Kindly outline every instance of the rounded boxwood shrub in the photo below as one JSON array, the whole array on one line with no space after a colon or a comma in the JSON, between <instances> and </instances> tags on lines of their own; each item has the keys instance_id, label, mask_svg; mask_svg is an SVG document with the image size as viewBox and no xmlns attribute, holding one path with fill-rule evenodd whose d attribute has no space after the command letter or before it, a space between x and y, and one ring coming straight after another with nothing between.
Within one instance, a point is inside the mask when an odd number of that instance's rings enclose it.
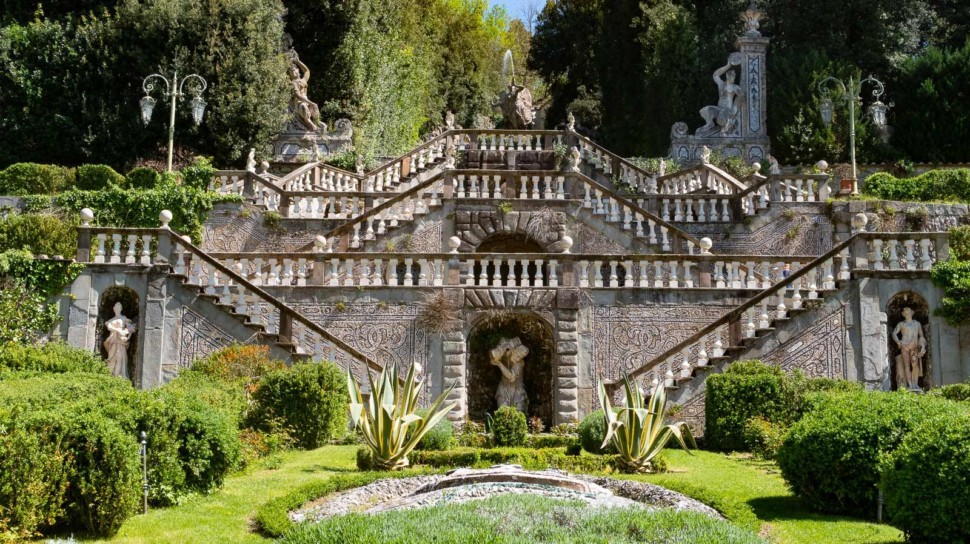
<instances>
[{"instance_id":1,"label":"rounded boxwood shrub","mask_svg":"<svg viewBox=\"0 0 970 544\"><path fill-rule=\"evenodd\" d=\"M447 450L454 446L456 441L453 423L446 418L443 419L428 431L421 439L415 449L424 450L431 450L442 451ZM420 410L419 415L426 416L426 411Z\"/></svg>"},{"instance_id":2,"label":"rounded boxwood shrub","mask_svg":"<svg viewBox=\"0 0 970 544\"><path fill-rule=\"evenodd\" d=\"M10 250L27 250L32 254L44 254L48 256L59 255L68 259L75 258L77 251L77 234L76 225L59 217L52 215L30 214L19 214L0 219L0 252Z\"/></svg>"},{"instance_id":3,"label":"rounded boxwood shrub","mask_svg":"<svg viewBox=\"0 0 970 544\"><path fill-rule=\"evenodd\" d=\"M494 445L516 447L524 445L528 429L525 414L510 406L505 406L498 409L491 418L491 432Z\"/></svg>"},{"instance_id":4,"label":"rounded boxwood shrub","mask_svg":"<svg viewBox=\"0 0 970 544\"><path fill-rule=\"evenodd\" d=\"M86 164L76 168L76 188L83 190L101 190L111 185L120 186L124 184L125 178L109 166L100 164Z\"/></svg>"},{"instance_id":5,"label":"rounded boxwood shrub","mask_svg":"<svg viewBox=\"0 0 970 544\"><path fill-rule=\"evenodd\" d=\"M109 372L106 363L93 353L87 350L76 348L60 342L53 342L39 346L26 346L16 343L11 343L0 345L0 380L5 372L30 371L58 373L91 373L108 376Z\"/></svg>"},{"instance_id":6,"label":"rounded boxwood shrub","mask_svg":"<svg viewBox=\"0 0 970 544\"><path fill-rule=\"evenodd\" d=\"M288 369L270 372L261 379L253 397L255 405L251 413L252 422L258 429L270 431L283 427L288 428L298 447L305 449L313 449L325 444L327 440L342 435L347 427L347 407L350 399L346 387L346 377L337 366L330 362L297 364Z\"/></svg>"},{"instance_id":7,"label":"rounded boxwood shrub","mask_svg":"<svg viewBox=\"0 0 970 544\"><path fill-rule=\"evenodd\" d=\"M15 163L0 172L0 195L14 196L43 195L55 194L71 187L74 183L74 170L54 165L30 163Z\"/></svg>"},{"instance_id":8,"label":"rounded boxwood shrub","mask_svg":"<svg viewBox=\"0 0 970 544\"><path fill-rule=\"evenodd\" d=\"M966 402L970 401L970 383L963 383L944 386L931 390L929 394L936 396L955 401Z\"/></svg>"},{"instance_id":9,"label":"rounded boxwood shrub","mask_svg":"<svg viewBox=\"0 0 970 544\"><path fill-rule=\"evenodd\" d=\"M887 513L892 523L907 534L911 542L970 542L970 518L965 510L970 503L970 413L952 413L930 419L907 435L884 467L883 488Z\"/></svg>"},{"instance_id":10,"label":"rounded boxwood shrub","mask_svg":"<svg viewBox=\"0 0 970 544\"><path fill-rule=\"evenodd\" d=\"M127 173L125 177L125 184L127 188L144 189L151 189L156 187L161 179L160 173L149 167L136 167Z\"/></svg>"},{"instance_id":11,"label":"rounded boxwood shrub","mask_svg":"<svg viewBox=\"0 0 970 544\"><path fill-rule=\"evenodd\" d=\"M845 513L872 517L876 514L877 484L880 479L879 463L881 456L894 450L912 429L929 418L953 409L958 405L949 401L906 393L860 392L836 394L820 392L814 409L792 426L777 453L777 459L782 475L794 492L815 509L826 512Z\"/></svg>"},{"instance_id":12,"label":"rounded boxwood shrub","mask_svg":"<svg viewBox=\"0 0 970 544\"><path fill-rule=\"evenodd\" d=\"M616 454L616 447L611 443L601 450L600 448L606 436L606 419L603 411L601 409L593 412L586 416L580 424L577 432L582 449L590 453L599 454Z\"/></svg>"}]
</instances>

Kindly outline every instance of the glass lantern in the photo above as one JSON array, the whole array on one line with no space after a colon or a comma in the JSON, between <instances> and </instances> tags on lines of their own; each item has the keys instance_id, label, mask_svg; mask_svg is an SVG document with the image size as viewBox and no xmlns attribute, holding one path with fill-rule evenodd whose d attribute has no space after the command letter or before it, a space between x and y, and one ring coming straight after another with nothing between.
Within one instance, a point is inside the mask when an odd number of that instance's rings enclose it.
<instances>
[{"instance_id":1,"label":"glass lantern","mask_svg":"<svg viewBox=\"0 0 970 544\"><path fill-rule=\"evenodd\" d=\"M200 125L203 119L204 112L207 104L198 94L195 97L191 99L190 104L191 112L193 120L196 126Z\"/></svg>"},{"instance_id":2,"label":"glass lantern","mask_svg":"<svg viewBox=\"0 0 970 544\"><path fill-rule=\"evenodd\" d=\"M156 100L149 95L146 95L139 101L142 120L145 125L148 125L151 119L156 102Z\"/></svg>"},{"instance_id":3,"label":"glass lantern","mask_svg":"<svg viewBox=\"0 0 970 544\"><path fill-rule=\"evenodd\" d=\"M887 124L887 111L888 107L882 102L877 100L869 108L870 115L877 128L884 128Z\"/></svg>"},{"instance_id":4,"label":"glass lantern","mask_svg":"<svg viewBox=\"0 0 970 544\"><path fill-rule=\"evenodd\" d=\"M834 105L831 99L826 97L821 100L819 108L822 119L826 127L830 126L833 120L834 112Z\"/></svg>"}]
</instances>

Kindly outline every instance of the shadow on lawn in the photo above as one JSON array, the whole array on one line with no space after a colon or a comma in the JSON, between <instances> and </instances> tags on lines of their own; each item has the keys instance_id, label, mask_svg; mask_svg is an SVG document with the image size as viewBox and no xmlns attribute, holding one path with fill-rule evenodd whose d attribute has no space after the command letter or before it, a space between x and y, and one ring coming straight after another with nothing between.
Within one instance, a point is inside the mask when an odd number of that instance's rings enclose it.
<instances>
[{"instance_id":1,"label":"shadow on lawn","mask_svg":"<svg viewBox=\"0 0 970 544\"><path fill-rule=\"evenodd\" d=\"M301 472L306 473L319 473L330 472L343 473L360 472L356 467L339 466L333 465L317 464L308 466L301 469Z\"/></svg>"},{"instance_id":2,"label":"shadow on lawn","mask_svg":"<svg viewBox=\"0 0 970 544\"><path fill-rule=\"evenodd\" d=\"M764 521L785 520L801 520L838 521L842 520L878 523L875 519L823 513L817 512L811 509L800 499L794 496L774 496L751 499L747 502L752 508L758 518Z\"/></svg>"}]
</instances>

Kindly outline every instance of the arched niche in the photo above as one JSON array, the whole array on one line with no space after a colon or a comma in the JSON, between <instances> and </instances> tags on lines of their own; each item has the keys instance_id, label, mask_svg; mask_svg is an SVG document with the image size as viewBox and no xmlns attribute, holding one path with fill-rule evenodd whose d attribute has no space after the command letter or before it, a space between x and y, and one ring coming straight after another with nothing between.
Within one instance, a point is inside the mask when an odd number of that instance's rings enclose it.
<instances>
[{"instance_id":1,"label":"arched niche","mask_svg":"<svg viewBox=\"0 0 970 544\"><path fill-rule=\"evenodd\" d=\"M923 335L926 341L926 352L921 361L921 376L918 381L919 386L925 390L931 386L932 376L932 370L930 346L930 310L925 299L912 291L905 291L897 294L892 297L887 305L887 331L889 362L892 390L900 389L897 378L898 370L897 366L900 349L893 338L893 334L900 322L904 322L903 309L909 307L914 311L913 320L921 323Z\"/></svg>"},{"instance_id":2,"label":"arched niche","mask_svg":"<svg viewBox=\"0 0 970 544\"><path fill-rule=\"evenodd\" d=\"M141 328L139 319L140 301L137 293L132 289L121 286L109 287L101 296L98 310L97 349L103 359L107 362L108 354L103 342L110 336L106 326L107 322L114 317L114 305L120 302L122 306L122 314L133 322L137 327L136 333L130 338L127 348L127 365L128 375L133 379L137 372L136 357L138 344L141 333Z\"/></svg>"},{"instance_id":3,"label":"arched niche","mask_svg":"<svg viewBox=\"0 0 970 544\"><path fill-rule=\"evenodd\" d=\"M481 422L498 408L495 396L496 390L501 380L501 371L490 362L489 352L504 338L518 338L530 350L525 359L524 374L524 384L529 400L527 417L539 417L547 426L552 424L554 414L553 387L555 359L556 355L552 329L542 318L532 313L523 313L508 311L485 312L475 321L468 336L468 348L466 382L468 405L468 418Z\"/></svg>"}]
</instances>

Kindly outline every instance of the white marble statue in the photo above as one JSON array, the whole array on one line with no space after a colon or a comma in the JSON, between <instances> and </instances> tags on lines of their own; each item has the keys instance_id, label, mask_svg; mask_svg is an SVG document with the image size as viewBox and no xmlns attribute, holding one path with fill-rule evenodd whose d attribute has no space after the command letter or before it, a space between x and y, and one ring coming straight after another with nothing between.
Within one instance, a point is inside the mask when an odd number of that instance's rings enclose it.
<instances>
[{"instance_id":1,"label":"white marble statue","mask_svg":"<svg viewBox=\"0 0 970 544\"><path fill-rule=\"evenodd\" d=\"M255 173L257 164L255 157L256 152L255 148L250 148L247 156L246 165L245 171Z\"/></svg>"},{"instance_id":2,"label":"white marble statue","mask_svg":"<svg viewBox=\"0 0 970 544\"><path fill-rule=\"evenodd\" d=\"M728 63L714 72L713 78L718 88L719 94L718 104L714 106L707 106L701 109L700 114L705 121L705 125L697 130L697 136L710 136L730 134L735 129L740 109L740 102L742 91L741 87L735 83L737 75L735 67L740 65L743 57L738 53L734 53L729 56Z\"/></svg>"},{"instance_id":3,"label":"white marble statue","mask_svg":"<svg viewBox=\"0 0 970 544\"><path fill-rule=\"evenodd\" d=\"M446 112L445 119L445 125L447 130L452 130L456 128L455 124L456 120L453 112L449 110Z\"/></svg>"},{"instance_id":4,"label":"white marble statue","mask_svg":"<svg viewBox=\"0 0 970 544\"><path fill-rule=\"evenodd\" d=\"M118 301L113 307L115 316L107 321L105 325L109 335L103 344L107 352L107 364L113 375L129 379L127 349L131 339L136 331L136 326L132 321L122 314L122 304Z\"/></svg>"},{"instance_id":5,"label":"white marble statue","mask_svg":"<svg viewBox=\"0 0 970 544\"><path fill-rule=\"evenodd\" d=\"M572 111L568 111L566 121L566 130L569 131L575 132L576 119Z\"/></svg>"},{"instance_id":6,"label":"white marble statue","mask_svg":"<svg viewBox=\"0 0 970 544\"><path fill-rule=\"evenodd\" d=\"M922 366L922 358L926 352L926 340L923 333L922 326L918 321L913 320L914 311L907 306L902 312L904 320L897 325L893 332L892 336L900 350L900 354L896 357L897 381L897 388L919 391L918 379L923 375Z\"/></svg>"},{"instance_id":7,"label":"white marble statue","mask_svg":"<svg viewBox=\"0 0 970 544\"><path fill-rule=\"evenodd\" d=\"M512 406L523 413L527 413L528 405L528 398L524 383L524 358L529 354L529 349L523 345L519 338L508 339L504 337L496 347L490 351L491 364L498 367L503 375L495 395L498 407Z\"/></svg>"}]
</instances>

